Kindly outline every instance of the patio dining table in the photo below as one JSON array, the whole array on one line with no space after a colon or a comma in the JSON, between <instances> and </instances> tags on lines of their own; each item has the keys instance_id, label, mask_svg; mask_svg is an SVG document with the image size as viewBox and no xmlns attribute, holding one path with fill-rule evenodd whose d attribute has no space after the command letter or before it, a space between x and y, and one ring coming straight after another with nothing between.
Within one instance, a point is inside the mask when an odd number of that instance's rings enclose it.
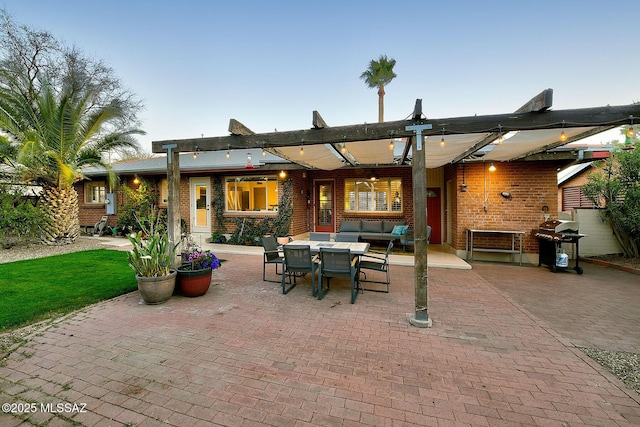
<instances>
[{"instance_id":1,"label":"patio dining table","mask_svg":"<svg viewBox=\"0 0 640 427\"><path fill-rule=\"evenodd\" d=\"M286 244L289 245L300 245L309 246L312 253L319 253L321 248L344 249L349 249L353 255L365 255L368 251L371 244L364 242L345 242L323 241L299 240L294 240Z\"/></svg>"}]
</instances>

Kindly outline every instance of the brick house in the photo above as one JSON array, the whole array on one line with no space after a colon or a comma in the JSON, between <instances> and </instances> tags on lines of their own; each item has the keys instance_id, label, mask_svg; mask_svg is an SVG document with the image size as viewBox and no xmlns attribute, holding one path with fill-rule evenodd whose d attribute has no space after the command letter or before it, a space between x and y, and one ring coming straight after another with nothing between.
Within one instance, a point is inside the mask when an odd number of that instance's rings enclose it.
<instances>
[{"instance_id":1,"label":"brick house","mask_svg":"<svg viewBox=\"0 0 640 427\"><path fill-rule=\"evenodd\" d=\"M283 191L282 171L292 183L292 202L294 214L289 234L296 235L311 231L338 232L340 221L348 219L400 219L413 226L412 168L408 166L369 168L342 168L331 172L305 169L268 154L264 158L258 150L249 150L255 160L252 168L246 168L245 152L232 152L231 157L242 158L241 162L227 163L222 152L199 153L197 160L187 153L181 155L180 214L189 231L208 234L213 231L234 232L234 218L276 217L277 193ZM557 201L557 170L565 161L494 162L496 170L491 172L487 162L461 163L427 169L428 192L427 197L428 223L432 228L431 245L439 245L463 258L466 254L466 230L470 228L519 230L530 231L544 220L545 208L555 208ZM103 170L92 168L84 171L90 179L75 184L80 200L80 224L92 225L105 215L105 194L114 193L116 207L126 202L122 187L109 189ZM137 180L144 180L156 188L159 208L167 208L166 157L144 160L123 162L112 165L120 180L120 185L135 189ZM352 205L354 189L362 183L369 183L372 172L377 176L375 186L387 199L371 213ZM214 230L215 214L211 208L216 195L215 182L224 193L226 222L223 230ZM536 263L537 241L527 233L524 237L525 260ZM117 207L116 214L109 217L109 226L117 225ZM485 243L498 247L508 243L497 241ZM491 259L508 260L505 256L492 254Z\"/></svg>"},{"instance_id":2,"label":"brick house","mask_svg":"<svg viewBox=\"0 0 640 427\"><path fill-rule=\"evenodd\" d=\"M412 228L415 217L433 227L430 242L463 257L467 257L470 229L518 232L522 237L523 262L538 263L538 241L531 234L547 217L558 218L558 171L570 164L593 160L591 152L574 147L564 150L565 145L620 125L634 115L640 115L640 109L637 105L548 112L550 90L546 90L512 114L436 119L425 125L417 101L412 120L353 125L330 128L315 111L312 129L255 134L234 119L230 121L229 136L152 142L154 153L172 153L151 159L113 164L123 186L135 187L135 177L151 181L156 188L159 205L174 213L174 235L178 208L183 223L191 233L233 232L247 220L278 217L278 203L290 183L293 215L288 234L293 236L312 231L338 232L342 221L354 219L385 219L402 220ZM104 214L104 198L111 193L116 207L124 203L122 190L108 188L104 179L105 171L93 168L84 171L89 180L76 184L81 199L80 212L81 223L91 223ZM475 246L488 250L480 254L484 258L509 261L513 254L505 251L513 241L509 235L478 236ZM179 175L179 200L168 201L167 180ZM423 192L425 199L416 200L415 205L426 206L426 212L414 212L414 196ZM430 129L418 138L417 127ZM414 146L420 156L413 158Z\"/></svg>"}]
</instances>

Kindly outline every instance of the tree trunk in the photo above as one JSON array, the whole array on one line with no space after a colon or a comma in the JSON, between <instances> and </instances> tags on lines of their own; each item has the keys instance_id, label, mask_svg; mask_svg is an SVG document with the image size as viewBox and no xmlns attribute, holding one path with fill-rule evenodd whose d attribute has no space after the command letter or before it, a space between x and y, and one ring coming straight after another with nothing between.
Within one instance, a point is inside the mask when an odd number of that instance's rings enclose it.
<instances>
[{"instance_id":1,"label":"tree trunk","mask_svg":"<svg viewBox=\"0 0 640 427\"><path fill-rule=\"evenodd\" d=\"M379 115L378 119L379 123L385 122L384 121L384 97L385 93L383 84L381 84L380 83L378 92L379 100L378 98L379 110Z\"/></svg>"},{"instance_id":2,"label":"tree trunk","mask_svg":"<svg viewBox=\"0 0 640 427\"><path fill-rule=\"evenodd\" d=\"M51 186L44 186L40 199L40 205L46 215L49 219L47 223L42 225L43 243L49 245L64 245L74 243L80 232L78 212L79 212L78 201L78 196L75 188L71 187L62 189Z\"/></svg>"}]
</instances>

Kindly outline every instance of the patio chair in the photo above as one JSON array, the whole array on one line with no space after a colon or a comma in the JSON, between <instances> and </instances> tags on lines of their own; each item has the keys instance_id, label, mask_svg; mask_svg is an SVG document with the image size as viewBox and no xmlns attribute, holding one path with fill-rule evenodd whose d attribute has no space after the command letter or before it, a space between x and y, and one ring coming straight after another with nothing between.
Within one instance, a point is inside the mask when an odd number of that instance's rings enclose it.
<instances>
[{"instance_id":1,"label":"patio chair","mask_svg":"<svg viewBox=\"0 0 640 427\"><path fill-rule=\"evenodd\" d=\"M389 256L393 248L393 242L389 242L386 252L376 251L370 251L365 254L360 256L359 267L360 272L364 275L365 279L361 282L370 283L378 283L386 285L386 290L365 288L363 285L363 290L389 293L390 278L389 261ZM385 280L366 280L366 270L375 271L384 273L386 278Z\"/></svg>"},{"instance_id":2,"label":"patio chair","mask_svg":"<svg viewBox=\"0 0 640 427\"><path fill-rule=\"evenodd\" d=\"M400 242L403 246L403 251L406 251L406 247L409 246L413 246L416 244L414 243L415 237L415 233L413 229L408 229L405 233L404 235L401 235ZM429 244L431 235L432 228L431 226L427 226L427 244Z\"/></svg>"},{"instance_id":3,"label":"patio chair","mask_svg":"<svg viewBox=\"0 0 640 427\"><path fill-rule=\"evenodd\" d=\"M283 271L281 282L283 295L287 293L297 285L296 278L311 272L312 290L312 294L315 298L317 294L315 280L315 275L317 268L317 256L312 256L310 246L306 245L294 245L290 244L283 247L284 256ZM290 279L288 288L285 283L286 278Z\"/></svg>"},{"instance_id":4,"label":"patio chair","mask_svg":"<svg viewBox=\"0 0 640 427\"><path fill-rule=\"evenodd\" d=\"M310 232L309 239L309 240L314 241L330 241L330 237L331 237L330 233L329 233Z\"/></svg>"},{"instance_id":5,"label":"patio chair","mask_svg":"<svg viewBox=\"0 0 640 427\"><path fill-rule=\"evenodd\" d=\"M264 249L263 270L263 281L267 281L277 283L281 280L270 280L266 279L266 265L275 265L275 270L276 275L282 274L278 272L278 266L282 266L284 260L282 252L282 248L278 244L275 236L264 236L261 238L261 242Z\"/></svg>"},{"instance_id":6,"label":"patio chair","mask_svg":"<svg viewBox=\"0 0 640 427\"><path fill-rule=\"evenodd\" d=\"M400 243L402 244L403 250L404 251L406 251L407 246L409 246L413 247L414 245L414 230L412 229L408 229L404 234L400 236Z\"/></svg>"},{"instance_id":7,"label":"patio chair","mask_svg":"<svg viewBox=\"0 0 640 427\"><path fill-rule=\"evenodd\" d=\"M360 237L356 234L348 234L336 233L335 236L334 240L337 242L358 242Z\"/></svg>"},{"instance_id":8,"label":"patio chair","mask_svg":"<svg viewBox=\"0 0 640 427\"><path fill-rule=\"evenodd\" d=\"M320 257L320 264L318 284L318 299L322 299L330 289L330 278L349 278L351 287L351 303L354 303L360 290L358 266L359 257L352 255L350 249L321 248L319 253ZM322 290L324 277L327 279L327 283L326 292Z\"/></svg>"}]
</instances>

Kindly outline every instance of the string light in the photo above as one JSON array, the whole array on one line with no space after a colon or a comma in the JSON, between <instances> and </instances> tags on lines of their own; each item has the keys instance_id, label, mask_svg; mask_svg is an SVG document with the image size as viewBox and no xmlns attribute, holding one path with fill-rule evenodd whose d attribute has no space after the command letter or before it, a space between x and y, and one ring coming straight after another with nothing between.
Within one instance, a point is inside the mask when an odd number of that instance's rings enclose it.
<instances>
[{"instance_id":1,"label":"string light","mask_svg":"<svg viewBox=\"0 0 640 427\"><path fill-rule=\"evenodd\" d=\"M559 138L561 142L565 142L567 140L567 136L564 130L565 121L563 119L562 126L562 130L560 134Z\"/></svg>"}]
</instances>

